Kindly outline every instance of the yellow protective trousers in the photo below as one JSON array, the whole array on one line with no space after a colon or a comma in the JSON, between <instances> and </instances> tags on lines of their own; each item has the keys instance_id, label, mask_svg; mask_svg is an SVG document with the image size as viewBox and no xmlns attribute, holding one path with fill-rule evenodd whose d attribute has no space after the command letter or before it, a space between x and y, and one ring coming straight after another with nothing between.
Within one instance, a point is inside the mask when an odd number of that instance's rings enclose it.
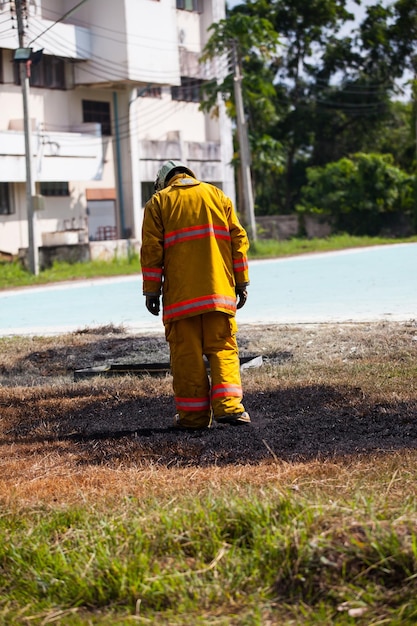
<instances>
[{"instance_id":1,"label":"yellow protective trousers","mask_svg":"<svg viewBox=\"0 0 417 626\"><path fill-rule=\"evenodd\" d=\"M202 314L166 323L165 327L166 337L170 347L171 369L173 377L173 387L180 426L198 428L209 426L213 414L214 419L229 414L241 413L245 410L242 403L242 392L238 348L236 340L237 325L234 317L218 311ZM203 355L207 357L210 367L210 381L208 376Z\"/></svg>"}]
</instances>

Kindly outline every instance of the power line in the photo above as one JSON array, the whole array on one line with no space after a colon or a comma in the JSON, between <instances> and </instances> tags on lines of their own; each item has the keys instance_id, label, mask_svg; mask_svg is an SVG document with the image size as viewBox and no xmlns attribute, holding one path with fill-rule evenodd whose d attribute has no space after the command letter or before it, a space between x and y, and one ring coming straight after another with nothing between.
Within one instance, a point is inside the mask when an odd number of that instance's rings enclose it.
<instances>
[{"instance_id":1,"label":"power line","mask_svg":"<svg viewBox=\"0 0 417 626\"><path fill-rule=\"evenodd\" d=\"M88 73L102 79L108 79L108 73L111 69L114 73L121 72L126 73L126 65L108 60L104 62L100 60L97 57L93 56L82 61L78 59L76 61L80 64L77 69L81 72ZM136 71L142 75L144 79L149 78L148 82L153 82L152 78L161 73L168 82L170 80L170 76L174 79L176 79L178 75L176 72L169 75L162 71L151 70L147 71L141 67L133 67L131 71ZM58 39L51 37L51 42L62 48L62 52L69 54L69 50ZM86 55L90 52L80 47L79 47L80 52ZM66 62L71 62L70 59L60 56L60 58ZM223 63L226 70L227 68L227 63ZM92 69L96 70L96 73L90 70ZM87 69L87 63L89 66Z\"/></svg>"},{"instance_id":2,"label":"power line","mask_svg":"<svg viewBox=\"0 0 417 626\"><path fill-rule=\"evenodd\" d=\"M109 63L103 63L94 57L85 63L79 64L78 69L82 72L108 82ZM68 15L68 12L47 29L42 30L32 41L36 41L39 37ZM221 65L217 64L217 72L228 70L228 61L226 57ZM110 66L116 70L120 70L127 71L124 65L110 62ZM147 124L148 127L158 122L158 116L148 119ZM200 78L195 78L194 82L190 82L188 87L192 88L192 86L202 83ZM121 125L129 126L128 115L124 118L121 118ZM216 83L218 79L216 78L206 81L205 84ZM62 43L55 38L50 36L51 41L60 44ZM72 9L71 12L75 11L84 2L81 2ZM171 107L173 101L171 100L166 102L166 106ZM64 62L73 64L70 60L60 57ZM161 117L164 119L171 114L169 110L166 116ZM149 77L154 77L155 72L151 72ZM68 48L64 50L68 55ZM188 100L184 105L189 104ZM177 73L175 73L175 78L177 78Z\"/></svg>"},{"instance_id":3,"label":"power line","mask_svg":"<svg viewBox=\"0 0 417 626\"><path fill-rule=\"evenodd\" d=\"M125 74L126 70L126 66L122 64L108 60L104 63L95 56L85 62L89 64L89 68L80 65L78 69L83 73L87 73L100 79L103 80L108 78L107 74L110 67L113 71L122 70ZM42 25L39 23L39 31L30 43L33 43L60 21L61 21L72 12L88 0L84 0L76 5L76 6L46 29L41 30ZM150 83L154 81L150 80L157 75L162 73L168 82L170 80L170 76L161 71L153 70L146 72L145 68L135 67L133 70L139 71L144 78L148 77ZM50 35L50 40L58 46L61 46L63 54L70 54L68 47L59 40ZM79 47L80 52L85 54L88 59L89 51ZM224 68L218 67L217 72L227 69L226 64ZM36 28L36 18L32 19L32 23ZM171 75L173 80L177 78L177 73ZM159 47L158 50L166 50L166 47ZM139 47L146 48L146 46L136 46Z\"/></svg>"},{"instance_id":4,"label":"power line","mask_svg":"<svg viewBox=\"0 0 417 626\"><path fill-rule=\"evenodd\" d=\"M176 110L172 110L172 101L167 101L167 105L168 109L164 112L162 112L157 116L142 124L142 118L138 119L136 123L138 129L143 133L150 129L151 127L162 123L177 113L181 113L186 107L193 103L185 102L180 102L176 103ZM122 123L121 125L123 129L119 136L120 139L126 139L131 138L130 127L127 123ZM59 132L57 131L51 130L51 126L48 124L48 130L42 131L41 129L39 133L41 136L42 134L46 135L50 132ZM101 140L106 139L114 141L114 136L112 135L99 137ZM95 146L97 142L92 143L83 143L83 147L91 147ZM158 141L158 139L153 139L154 141ZM142 141L146 141L146 139L142 139ZM71 126L67 128L70 130ZM112 119L113 123L114 119Z\"/></svg>"},{"instance_id":5,"label":"power line","mask_svg":"<svg viewBox=\"0 0 417 626\"><path fill-rule=\"evenodd\" d=\"M68 17L72 14L81 6L87 2L89 0L81 0L78 4L69 11L62 16L51 25L46 28L45 30L32 40L29 42L28 47L30 47L39 37L43 35L51 29L57 24L59 23Z\"/></svg>"},{"instance_id":6,"label":"power line","mask_svg":"<svg viewBox=\"0 0 417 626\"><path fill-rule=\"evenodd\" d=\"M76 67L80 73L87 74L105 82L109 82L113 79L108 76L109 70L108 65L98 61L97 62L95 56L93 59L86 62L78 62ZM217 84L219 79L217 77L207 80L199 78L194 76L187 86L191 89L195 86L201 85L203 80L203 85ZM227 58L223 58L220 64L219 62L212 66L216 73L220 75L229 70L228 66L229 62ZM125 66L118 64L114 64L114 69L110 68L116 73L125 73L126 69ZM148 74L148 83L155 86L159 86L154 82L155 72L153 72ZM59 57L67 64L74 66L74 63L64 57ZM177 72L173 77L177 78ZM165 77L168 82L169 76ZM82 82L77 84L81 86Z\"/></svg>"},{"instance_id":7,"label":"power line","mask_svg":"<svg viewBox=\"0 0 417 626\"><path fill-rule=\"evenodd\" d=\"M94 31L92 30L91 23L87 22L77 19L77 24L90 30L91 35L106 38L105 35L100 35L95 31L99 30L103 30L115 34L120 34L124 36L123 40L113 39L117 42L121 42L125 40L126 35L126 31L121 31L109 28L102 26L94 25ZM146 35L136 35L130 32L129 39L141 39L139 40L148 39L153 41L156 39L153 37L146 37ZM49 13L57 15L60 14L49 8ZM194 41L190 44L195 44L199 41ZM112 40L109 36L107 39Z\"/></svg>"},{"instance_id":8,"label":"power line","mask_svg":"<svg viewBox=\"0 0 417 626\"><path fill-rule=\"evenodd\" d=\"M145 43L141 44L144 40L153 41L157 41L162 44L167 43L162 39L157 39L153 37L148 37L144 36L144 37L137 38L139 42L135 42L131 44L134 47L149 50L149 46ZM113 41L120 44L122 44L127 40L115 39L103 35L99 35L90 30L89 34L93 38L98 38L103 39L106 41ZM37 27L38 29L42 29L42 23L36 18L32 18L32 28ZM159 49L166 51L170 51L170 47L166 45L163 45L159 47L153 46L154 48ZM43 35L46 31L44 30L38 34L36 38L37 39ZM86 52L86 50L79 46L77 47L84 52Z\"/></svg>"}]
</instances>

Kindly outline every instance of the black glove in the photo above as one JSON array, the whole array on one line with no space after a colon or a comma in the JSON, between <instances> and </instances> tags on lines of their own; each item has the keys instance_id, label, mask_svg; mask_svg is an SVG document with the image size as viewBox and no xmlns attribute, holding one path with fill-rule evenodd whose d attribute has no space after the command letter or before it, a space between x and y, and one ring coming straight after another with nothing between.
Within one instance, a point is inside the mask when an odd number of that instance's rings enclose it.
<instances>
[{"instance_id":1,"label":"black glove","mask_svg":"<svg viewBox=\"0 0 417 626\"><path fill-rule=\"evenodd\" d=\"M236 287L235 292L236 290L237 304L236 308L239 309L243 307L246 302L247 298L247 292L246 288L242 288Z\"/></svg>"},{"instance_id":2,"label":"black glove","mask_svg":"<svg viewBox=\"0 0 417 626\"><path fill-rule=\"evenodd\" d=\"M160 308L160 297L158 296L146 296L146 307L150 313L156 316L160 315L159 314Z\"/></svg>"}]
</instances>

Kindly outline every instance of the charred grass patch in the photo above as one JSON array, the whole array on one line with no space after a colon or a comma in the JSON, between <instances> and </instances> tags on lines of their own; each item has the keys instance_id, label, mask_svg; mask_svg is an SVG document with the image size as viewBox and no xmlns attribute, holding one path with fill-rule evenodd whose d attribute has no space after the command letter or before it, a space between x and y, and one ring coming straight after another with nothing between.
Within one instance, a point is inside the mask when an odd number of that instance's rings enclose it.
<instances>
[{"instance_id":1,"label":"charred grass patch","mask_svg":"<svg viewBox=\"0 0 417 626\"><path fill-rule=\"evenodd\" d=\"M417 325L413 322L241 328L241 355L263 355L264 366L243 372L246 405L254 422L242 428L219 426L205 433L177 433L170 427L174 409L170 375L160 378L127 376L109 379L98 377L74 383L74 369L110 362L138 362L165 361L169 356L162 336L131 336L119 329L107 328L57 337L0 339L0 624L243 624L414 624L417 620L417 462Z\"/></svg>"}]
</instances>

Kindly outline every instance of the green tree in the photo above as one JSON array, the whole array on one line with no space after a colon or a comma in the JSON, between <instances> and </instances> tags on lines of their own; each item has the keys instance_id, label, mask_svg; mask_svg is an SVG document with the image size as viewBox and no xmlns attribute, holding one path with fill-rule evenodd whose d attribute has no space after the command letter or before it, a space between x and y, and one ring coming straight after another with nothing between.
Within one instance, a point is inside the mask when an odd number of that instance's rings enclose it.
<instances>
[{"instance_id":1,"label":"green tree","mask_svg":"<svg viewBox=\"0 0 417 626\"><path fill-rule=\"evenodd\" d=\"M395 163L399 168L409 173L415 173L416 169L416 107L413 102L391 101L388 106L388 114L383 124L369 130L364 136L362 148L367 152L374 152L392 155Z\"/></svg>"},{"instance_id":2,"label":"green tree","mask_svg":"<svg viewBox=\"0 0 417 626\"><path fill-rule=\"evenodd\" d=\"M336 162L329 163L323 167L310 167L307 171L308 183L302 188L300 204L296 207L299 214L307 213L325 216L331 220L336 232L346 232L353 235L377 235L402 215L408 216L412 220L416 217L415 178L395 166L391 155L357 153L350 158L343 158Z\"/></svg>"},{"instance_id":3,"label":"green tree","mask_svg":"<svg viewBox=\"0 0 417 626\"><path fill-rule=\"evenodd\" d=\"M201 105L202 110L217 113L218 95L222 96L228 113L232 119L236 119L236 111L234 99L234 82L235 68L238 63L245 77L242 89L246 112L250 111L249 117L257 120L256 126L249 124L249 140L252 157L252 176L254 184L262 197L270 182L283 165L283 152L281 143L272 136L271 131L278 118L275 103L276 95L273 83L273 74L270 67L277 55L278 35L269 21L256 15L250 16L237 12L209 27L212 33L201 58L201 63L216 58L226 60L227 70L218 82L209 82L203 87L204 99ZM239 146L235 140L235 164L239 163Z\"/></svg>"},{"instance_id":4,"label":"green tree","mask_svg":"<svg viewBox=\"0 0 417 626\"><path fill-rule=\"evenodd\" d=\"M347 0L295 0L289 1L250 0L231 11L227 19L212 26L213 33L204 51L203 61L221 55L230 54L233 45L237 47L244 77L243 93L250 131L250 141L253 158L252 168L256 185L257 210L263 213L291 211L296 189L300 186L309 157L312 141L313 121L311 98L311 81L312 59L330 34L352 16L345 8ZM217 85L210 84L206 90L207 98L203 106L207 110L215 107L217 94L221 92L231 117L235 116L232 82L234 76L230 73ZM278 36L282 42L278 46Z\"/></svg>"},{"instance_id":5,"label":"green tree","mask_svg":"<svg viewBox=\"0 0 417 626\"><path fill-rule=\"evenodd\" d=\"M268 17L284 43L280 64L276 68L274 83L277 95L279 119L274 129L274 137L284 145L286 162L284 176L277 180L282 200L281 211L288 212L292 210L300 187L304 179L304 173L311 157L311 150L315 128L314 122L315 114L314 83L316 65L329 41L347 20L353 17L346 9L347 0L298 0L269 2L265 0L255 0L246 4L248 10L255 11Z\"/></svg>"},{"instance_id":6,"label":"green tree","mask_svg":"<svg viewBox=\"0 0 417 626\"><path fill-rule=\"evenodd\" d=\"M367 7L366 16L350 39L334 40L329 41L316 71L316 125L314 146L310 165L320 165L357 151L386 151L392 153L400 167L411 170L415 154L410 150L415 134L411 128L407 110L394 100L402 91L398 81L413 67L414 52L417 36L416 5L408 0L399 0L388 7L377 3ZM333 79L337 74L339 78L336 84ZM385 141L389 133L392 141Z\"/></svg>"},{"instance_id":7,"label":"green tree","mask_svg":"<svg viewBox=\"0 0 417 626\"><path fill-rule=\"evenodd\" d=\"M213 33L205 52L205 59L221 54L230 56L232 41L239 51L243 74L243 94L248 121L253 159L252 167L255 184L256 211L260 214L292 212L299 200L301 187L305 184L307 168L326 164L358 152L389 152L403 169L410 172L415 168L415 126L416 112L395 102L399 92L399 81L406 71L413 71L416 63L417 25L417 6L413 0L398 0L389 6L381 6L379 1L367 7L365 17L355 32L346 35L348 25L353 16L347 9L347 0L249 0L233 8L227 19L213 26ZM207 110L214 106L219 93L224 97L229 114L235 118L232 66L224 80L209 87L204 105Z\"/></svg>"}]
</instances>

